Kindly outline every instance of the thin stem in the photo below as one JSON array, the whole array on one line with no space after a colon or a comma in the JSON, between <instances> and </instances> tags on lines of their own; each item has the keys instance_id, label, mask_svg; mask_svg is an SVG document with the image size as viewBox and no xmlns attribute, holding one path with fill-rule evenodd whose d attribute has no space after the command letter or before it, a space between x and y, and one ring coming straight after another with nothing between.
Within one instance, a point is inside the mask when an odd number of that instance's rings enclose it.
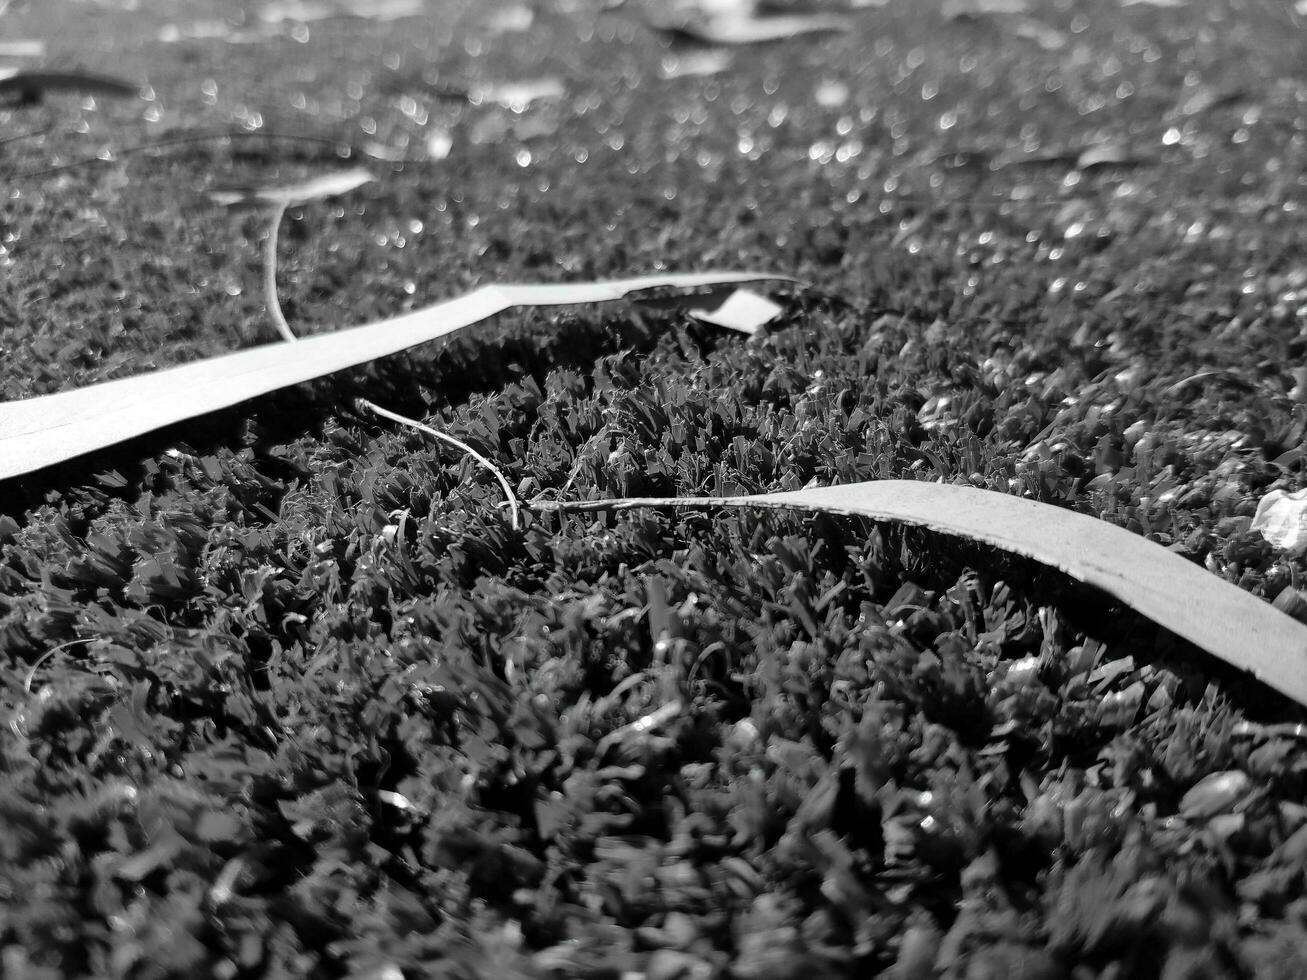
<instances>
[{"instance_id":1,"label":"thin stem","mask_svg":"<svg viewBox=\"0 0 1307 980\"><path fill-rule=\"evenodd\" d=\"M79 644L84 644L92 641L88 638L80 638L61 643L49 649L32 664L25 678L24 688L26 693L32 693L32 687L37 673L41 666L57 653Z\"/></svg>"},{"instance_id":2,"label":"thin stem","mask_svg":"<svg viewBox=\"0 0 1307 980\"><path fill-rule=\"evenodd\" d=\"M355 402L356 407L421 432L437 440L451 445L472 458L480 465L494 475L503 489L510 511L510 520L513 530L519 530L521 525L520 506L510 485L503 473L494 463L467 444L456 438L417 421L386 409L367 399L359 398ZM286 207L285 203L277 203L269 215L269 233L264 255L264 282L266 306L284 340L291 343L298 342L298 338L291 329L282 312L278 296L276 276L276 252L278 229Z\"/></svg>"},{"instance_id":3,"label":"thin stem","mask_svg":"<svg viewBox=\"0 0 1307 980\"><path fill-rule=\"evenodd\" d=\"M520 506L508 481L500 469L492 462L469 445L456 438L417 421L386 409L364 398L357 398L355 404L358 408L370 411L379 416L421 432L437 440L451 445L472 458L485 469L492 473L503 489L510 512L510 520L512 528L517 531L520 527Z\"/></svg>"},{"instance_id":4,"label":"thin stem","mask_svg":"<svg viewBox=\"0 0 1307 980\"><path fill-rule=\"evenodd\" d=\"M269 233L264 255L264 285L267 309L278 331L287 342L294 342L298 339L284 317L278 297L276 274L278 230L286 208L286 203L280 202L274 205L269 216Z\"/></svg>"}]
</instances>

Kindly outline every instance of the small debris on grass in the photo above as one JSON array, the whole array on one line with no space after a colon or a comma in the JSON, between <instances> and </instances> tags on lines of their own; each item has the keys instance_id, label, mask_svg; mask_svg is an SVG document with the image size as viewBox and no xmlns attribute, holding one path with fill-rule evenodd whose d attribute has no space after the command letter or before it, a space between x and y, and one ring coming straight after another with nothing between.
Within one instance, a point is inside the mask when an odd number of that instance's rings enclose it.
<instances>
[{"instance_id":1,"label":"small debris on grass","mask_svg":"<svg viewBox=\"0 0 1307 980\"><path fill-rule=\"evenodd\" d=\"M566 93L566 88L561 79L554 77L545 77L536 79L517 82L489 83L474 87L469 92L469 100L475 105L485 103L497 104L514 112L520 113L525 111L536 101L562 99Z\"/></svg>"},{"instance_id":2,"label":"small debris on grass","mask_svg":"<svg viewBox=\"0 0 1307 980\"><path fill-rule=\"evenodd\" d=\"M1307 488L1292 492L1276 489L1267 494L1259 501L1251 526L1276 548L1295 554L1307 553Z\"/></svg>"},{"instance_id":3,"label":"small debris on grass","mask_svg":"<svg viewBox=\"0 0 1307 980\"><path fill-rule=\"evenodd\" d=\"M1124 143L1116 141L1106 141L1088 147L1081 152L1076 160L1076 169L1086 171L1101 167L1114 166L1135 166L1148 162L1147 158L1131 151Z\"/></svg>"},{"instance_id":4,"label":"small debris on grass","mask_svg":"<svg viewBox=\"0 0 1307 980\"><path fill-rule=\"evenodd\" d=\"M712 309L697 308L690 310L690 315L702 321L743 333L754 334L781 313L783 308L773 301L748 290L739 289L734 291L718 306Z\"/></svg>"},{"instance_id":5,"label":"small debris on grass","mask_svg":"<svg viewBox=\"0 0 1307 980\"><path fill-rule=\"evenodd\" d=\"M718 74L729 68L732 62L732 56L729 51L710 49L697 52L683 52L664 56L660 64L660 77L667 80L692 77L707 77Z\"/></svg>"},{"instance_id":6,"label":"small debris on grass","mask_svg":"<svg viewBox=\"0 0 1307 980\"><path fill-rule=\"evenodd\" d=\"M349 192L374 180L373 174L363 168L351 168L331 174L284 186L221 185L210 188L207 193L211 200L221 205L232 207L255 207L273 205L288 207Z\"/></svg>"}]
</instances>

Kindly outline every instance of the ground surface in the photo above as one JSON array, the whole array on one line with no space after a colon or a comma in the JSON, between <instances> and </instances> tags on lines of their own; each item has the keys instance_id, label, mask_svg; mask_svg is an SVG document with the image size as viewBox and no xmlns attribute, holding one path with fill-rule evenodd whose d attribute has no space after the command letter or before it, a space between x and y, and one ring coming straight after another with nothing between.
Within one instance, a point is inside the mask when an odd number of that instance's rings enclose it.
<instances>
[{"instance_id":1,"label":"ground surface","mask_svg":"<svg viewBox=\"0 0 1307 980\"><path fill-rule=\"evenodd\" d=\"M51 66L108 71L148 83L151 100L85 102L73 95L0 109L3 136L50 132L0 145L0 395L23 398L273 339L258 282L258 219L225 213L202 193L223 182L288 182L341 165L342 144L378 178L359 192L288 214L279 252L285 313L302 333L353 325L498 281L558 281L716 268L760 268L807 279L769 336L747 341L692 322L682 312L619 307L503 317L491 329L139 440L86 462L0 486L0 959L9 977L768 977L869 975L987 977L1304 976L1307 768L1296 710L1104 598L1029 564L920 531L785 514L542 516L513 532L493 479L440 446L346 408L359 391L461 437L495 460L525 497L730 492L901 477L974 484L1068 506L1132 528L1270 601L1307 573L1247 527L1262 493L1303 485L1307 332L1307 31L1288 3L1035 4L1032 18L957 17L902 0L856 12L849 34L743 49L715 76L663 78L697 54L649 31L631 9L545 8L520 32L500 8L431 2L425 18L264 23L249 4L241 41L188 36L213 5L139 4L42 3L0 14L4 38L46 38ZM449 88L557 78L565 94L518 111L451 98ZM1077 168L1077 154L1108 145L1122 162Z\"/></svg>"}]
</instances>

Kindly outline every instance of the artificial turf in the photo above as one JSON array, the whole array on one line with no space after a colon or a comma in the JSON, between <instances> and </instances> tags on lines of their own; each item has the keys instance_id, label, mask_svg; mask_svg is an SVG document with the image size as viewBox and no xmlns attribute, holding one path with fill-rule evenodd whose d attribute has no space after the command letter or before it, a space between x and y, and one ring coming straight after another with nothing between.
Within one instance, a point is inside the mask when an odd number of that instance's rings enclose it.
<instances>
[{"instance_id":1,"label":"artificial turf","mask_svg":"<svg viewBox=\"0 0 1307 980\"><path fill-rule=\"evenodd\" d=\"M629 5L543 4L523 32L494 5L432 1L419 19L288 21L261 37L260 3L224 11L245 39L186 38L209 4L14 4L0 18L5 37L47 38L49 65L116 73L148 84L147 99L93 102L65 94L1 107L0 145L0 396L19 399L272 340L259 283L258 218L225 213L202 193L223 182L279 183L362 162L378 180L346 197L293 210L281 232L280 289L288 320L304 333L358 324L488 284L741 267L801 276L770 331L749 341L696 323L675 306L617 306L501 317L491 326L0 486L0 968L12 977L561 977L734 978L841 977L1298 977L1307 973L1305 715L1119 605L1033 564L917 529L783 513L547 515L512 530L495 480L445 448L349 407L360 393L456 435L498 463L523 498L729 493L894 477L973 484L1073 508L1125 526L1288 608L1307 568L1248 527L1263 493L1303 486L1307 334L1307 25L1289 2L1033 3L1028 16L957 15L906 0L854 10L848 33L741 49L719 75L663 78L696 52L648 29ZM565 95L515 109L450 96L477 84L560 79ZM1101 144L1117 162L1078 167L1079 153ZM449 156L423 159L443 132Z\"/></svg>"}]
</instances>

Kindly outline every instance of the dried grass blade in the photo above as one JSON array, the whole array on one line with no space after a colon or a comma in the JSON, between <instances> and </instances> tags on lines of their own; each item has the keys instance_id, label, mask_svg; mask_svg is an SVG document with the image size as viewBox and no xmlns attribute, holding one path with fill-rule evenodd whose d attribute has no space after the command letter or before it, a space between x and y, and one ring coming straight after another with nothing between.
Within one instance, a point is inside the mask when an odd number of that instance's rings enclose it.
<instances>
[{"instance_id":1,"label":"dried grass blade","mask_svg":"<svg viewBox=\"0 0 1307 980\"><path fill-rule=\"evenodd\" d=\"M617 301L644 290L663 288L689 289L730 283L793 280L786 276L749 272L708 273L653 276L611 281L569 284L485 286L464 296L376 323L303 338L293 344L273 343L150 373L23 400L0 403L0 479L13 478L96 451L174 423L204 415L268 393L371 361L450 334L515 307L552 307Z\"/></svg>"},{"instance_id":2,"label":"dried grass blade","mask_svg":"<svg viewBox=\"0 0 1307 980\"><path fill-rule=\"evenodd\" d=\"M725 507L793 508L900 522L960 536L1040 561L1103 591L1213 655L1245 671L1300 704L1307 705L1307 626L1263 601L1143 537L1084 514L1013 496L976 488L913 481L889 480L748 496L687 498L643 498L566 502L536 502L537 508L570 512L646 508L715 509Z\"/></svg>"}]
</instances>

